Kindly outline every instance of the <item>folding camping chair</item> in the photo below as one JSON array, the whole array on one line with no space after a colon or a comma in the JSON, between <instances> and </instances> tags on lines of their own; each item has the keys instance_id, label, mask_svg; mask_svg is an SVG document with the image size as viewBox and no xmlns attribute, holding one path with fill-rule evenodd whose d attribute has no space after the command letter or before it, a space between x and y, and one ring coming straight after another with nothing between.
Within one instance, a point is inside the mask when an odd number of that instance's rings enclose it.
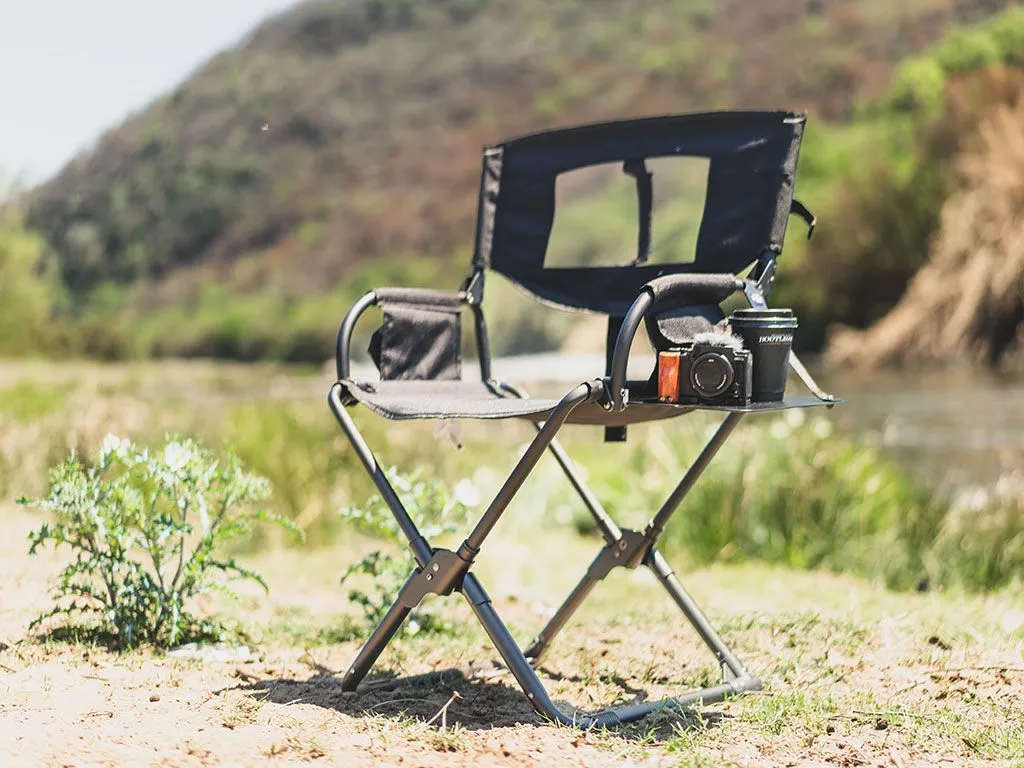
<instances>
[{"instance_id":1,"label":"folding camping chair","mask_svg":"<svg viewBox=\"0 0 1024 768\"><path fill-rule=\"evenodd\" d=\"M376 290L362 297L342 320L337 342L337 381L330 390L329 405L408 541L418 565L344 677L342 689L354 692L409 613L429 594L462 593L536 711L558 722L587 727L634 721L659 708L714 702L761 686L726 646L655 546L667 522L744 414L833 403L834 399L820 390L794 355L789 361L814 395L738 406L665 403L642 397L648 382L625 379L631 345L642 321L651 336L678 342L722 319L721 301L741 291L752 306L764 308L791 211L801 214L812 227L814 218L793 197L798 152L805 123L804 115L779 112L718 112L596 124L523 136L485 149L471 274L459 292L391 288ZM649 567L720 663L723 683L662 701L632 704L591 714L563 711L552 702L534 669L549 645L594 587L616 567ZM420 533L346 409L358 403L388 419L526 419L535 423L537 434L471 532L455 551L433 547ZM519 648L471 568L485 540L545 450L551 452L594 519L605 543L572 593L525 651ZM486 324L481 308L486 270L498 271L539 301L558 307L604 314L609 318L605 375L580 383L559 400L528 397L519 388L493 379ZM564 424L603 425L606 441L623 441L627 424L678 417L696 410L722 411L725 419L643 531L620 529L588 488L555 438ZM636 182L640 214L637 258L623 267L553 267L544 264L554 214L556 177L568 170L617 162ZM709 159L706 201L692 263L649 264L652 182L645 160L670 156L703 157ZM371 338L370 351L380 373L379 382L354 381L350 374L350 346L356 320L373 304L383 311L383 324ZM481 379L461 380L461 311L472 311Z\"/></svg>"}]
</instances>

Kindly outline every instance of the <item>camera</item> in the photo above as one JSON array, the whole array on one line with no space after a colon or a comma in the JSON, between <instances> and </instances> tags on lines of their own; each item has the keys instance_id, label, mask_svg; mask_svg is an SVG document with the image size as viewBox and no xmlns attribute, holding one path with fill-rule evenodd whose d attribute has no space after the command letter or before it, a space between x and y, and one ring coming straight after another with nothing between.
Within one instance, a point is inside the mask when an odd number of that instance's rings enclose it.
<instances>
[{"instance_id":1,"label":"camera","mask_svg":"<svg viewBox=\"0 0 1024 768\"><path fill-rule=\"evenodd\" d=\"M692 341L660 353L658 359L658 399L663 402L723 405L747 405L751 402L752 380L752 354L743 347L742 339L725 332L716 331L697 334Z\"/></svg>"}]
</instances>

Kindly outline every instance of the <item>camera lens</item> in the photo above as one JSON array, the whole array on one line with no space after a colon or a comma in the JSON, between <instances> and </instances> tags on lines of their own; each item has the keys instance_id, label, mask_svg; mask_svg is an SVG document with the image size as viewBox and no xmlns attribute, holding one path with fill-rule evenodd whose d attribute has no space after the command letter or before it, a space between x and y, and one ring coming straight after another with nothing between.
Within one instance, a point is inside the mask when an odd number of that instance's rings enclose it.
<instances>
[{"instance_id":1,"label":"camera lens","mask_svg":"<svg viewBox=\"0 0 1024 768\"><path fill-rule=\"evenodd\" d=\"M690 371L690 380L691 386L696 395L703 399L712 399L720 396L727 391L734 381L734 370L730 361L719 353L709 352L699 356L692 364Z\"/></svg>"}]
</instances>

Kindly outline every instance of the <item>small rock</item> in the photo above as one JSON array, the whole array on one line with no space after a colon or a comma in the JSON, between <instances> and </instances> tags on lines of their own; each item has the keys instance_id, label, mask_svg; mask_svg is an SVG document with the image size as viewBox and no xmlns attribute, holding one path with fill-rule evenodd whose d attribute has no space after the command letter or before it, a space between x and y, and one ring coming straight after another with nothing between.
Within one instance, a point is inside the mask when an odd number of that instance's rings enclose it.
<instances>
[{"instance_id":1,"label":"small rock","mask_svg":"<svg viewBox=\"0 0 1024 768\"><path fill-rule=\"evenodd\" d=\"M156 694L152 694L149 698L150 703L151 702L156 702L160 701L160 696Z\"/></svg>"}]
</instances>

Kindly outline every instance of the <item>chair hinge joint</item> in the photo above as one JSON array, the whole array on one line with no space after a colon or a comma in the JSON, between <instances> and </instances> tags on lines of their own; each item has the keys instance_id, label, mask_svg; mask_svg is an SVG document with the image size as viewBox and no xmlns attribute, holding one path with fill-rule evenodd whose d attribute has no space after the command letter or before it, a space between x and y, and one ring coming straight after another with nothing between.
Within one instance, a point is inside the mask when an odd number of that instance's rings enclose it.
<instances>
[{"instance_id":1,"label":"chair hinge joint","mask_svg":"<svg viewBox=\"0 0 1024 768\"><path fill-rule=\"evenodd\" d=\"M652 544L648 537L642 532L624 529L617 540L606 545L594 560L590 567L590 576L595 580L603 580L615 567L623 567L629 569L634 569L644 563Z\"/></svg>"},{"instance_id":2,"label":"chair hinge joint","mask_svg":"<svg viewBox=\"0 0 1024 768\"><path fill-rule=\"evenodd\" d=\"M409 608L416 608L428 594L448 595L460 588L464 577L471 564L452 551L438 548L429 561L421 569L417 569L399 593L398 602Z\"/></svg>"}]
</instances>

